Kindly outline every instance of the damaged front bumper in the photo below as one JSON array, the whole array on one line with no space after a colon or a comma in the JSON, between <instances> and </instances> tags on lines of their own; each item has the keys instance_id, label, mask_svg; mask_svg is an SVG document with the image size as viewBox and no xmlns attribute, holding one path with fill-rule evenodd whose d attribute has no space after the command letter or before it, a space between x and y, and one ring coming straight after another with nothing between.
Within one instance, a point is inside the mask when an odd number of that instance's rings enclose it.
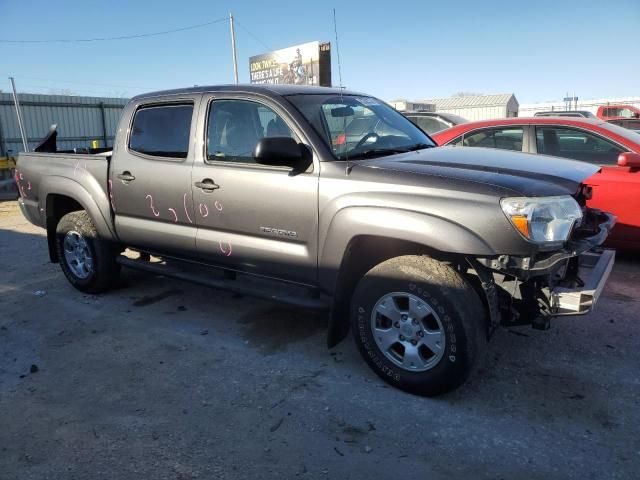
<instances>
[{"instance_id":1,"label":"damaged front bumper","mask_svg":"<svg viewBox=\"0 0 640 480\"><path fill-rule=\"evenodd\" d=\"M592 310L599 298L613 267L615 259L615 250L604 250L598 253L592 252L587 252L579 256L577 271L570 280L576 286L570 287L559 285L551 289L550 298L551 315L556 316L585 314Z\"/></svg>"},{"instance_id":2,"label":"damaged front bumper","mask_svg":"<svg viewBox=\"0 0 640 480\"><path fill-rule=\"evenodd\" d=\"M532 256L502 256L490 258L477 258L472 265L480 278L490 308L492 329L499 325L521 325L530 324L537 329L548 329L551 317L584 314L592 310L600 297L614 264L615 252L601 247L616 222L614 215L590 209L589 214L591 225L575 232L570 241L560 250L552 252L541 252Z\"/></svg>"}]
</instances>

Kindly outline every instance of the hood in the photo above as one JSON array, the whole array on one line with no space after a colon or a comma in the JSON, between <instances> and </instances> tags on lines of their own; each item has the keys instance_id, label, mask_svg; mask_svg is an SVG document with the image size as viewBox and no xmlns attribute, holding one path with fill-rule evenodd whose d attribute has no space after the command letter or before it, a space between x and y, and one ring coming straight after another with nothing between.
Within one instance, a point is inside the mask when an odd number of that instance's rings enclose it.
<instances>
[{"instance_id":1,"label":"hood","mask_svg":"<svg viewBox=\"0 0 640 480\"><path fill-rule=\"evenodd\" d=\"M466 182L470 182L508 190L517 195L528 196L575 195L583 181L600 170L600 167L586 163L542 155L536 155L496 149L471 147L451 147L432 148L357 162L357 166L369 169L379 169L419 175L426 175Z\"/></svg>"}]
</instances>

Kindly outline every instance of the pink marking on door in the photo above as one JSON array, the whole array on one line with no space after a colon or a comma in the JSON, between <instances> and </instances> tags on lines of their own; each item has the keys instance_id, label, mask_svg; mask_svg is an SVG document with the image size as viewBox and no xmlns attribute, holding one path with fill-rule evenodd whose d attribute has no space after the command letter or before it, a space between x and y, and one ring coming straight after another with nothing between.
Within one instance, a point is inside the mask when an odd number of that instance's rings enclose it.
<instances>
[{"instance_id":1,"label":"pink marking on door","mask_svg":"<svg viewBox=\"0 0 640 480\"><path fill-rule=\"evenodd\" d=\"M147 194L145 198L149 199L150 203L150 208L152 212L155 217L159 217L160 213L160 212L156 210L154 206L153 199L152 195L148 194Z\"/></svg>"},{"instance_id":2,"label":"pink marking on door","mask_svg":"<svg viewBox=\"0 0 640 480\"><path fill-rule=\"evenodd\" d=\"M168 208L169 211L173 214L174 218L174 222L176 222L177 224L178 218L177 214L174 208Z\"/></svg>"},{"instance_id":3,"label":"pink marking on door","mask_svg":"<svg viewBox=\"0 0 640 480\"><path fill-rule=\"evenodd\" d=\"M188 212L186 203L187 197L187 193L184 193L183 199L183 203L186 216L190 223L193 223L192 219L190 217Z\"/></svg>"},{"instance_id":4,"label":"pink marking on door","mask_svg":"<svg viewBox=\"0 0 640 480\"><path fill-rule=\"evenodd\" d=\"M230 243L226 242L219 241L219 247L222 253L226 256L230 256L232 253L232 247Z\"/></svg>"},{"instance_id":5,"label":"pink marking on door","mask_svg":"<svg viewBox=\"0 0 640 480\"><path fill-rule=\"evenodd\" d=\"M207 205L200 203L199 206L199 210L202 217L205 218L209 215L209 213Z\"/></svg>"},{"instance_id":6,"label":"pink marking on door","mask_svg":"<svg viewBox=\"0 0 640 480\"><path fill-rule=\"evenodd\" d=\"M114 202L113 194L112 190L113 188L111 179L108 180L109 193L109 197L112 209L113 209L114 213L116 210Z\"/></svg>"},{"instance_id":7,"label":"pink marking on door","mask_svg":"<svg viewBox=\"0 0 640 480\"><path fill-rule=\"evenodd\" d=\"M30 182L27 182L28 184L27 190L31 190L31 186Z\"/></svg>"},{"instance_id":8,"label":"pink marking on door","mask_svg":"<svg viewBox=\"0 0 640 480\"><path fill-rule=\"evenodd\" d=\"M214 207L220 212L222 212L223 211L223 207L222 203L216 200L214 203Z\"/></svg>"}]
</instances>

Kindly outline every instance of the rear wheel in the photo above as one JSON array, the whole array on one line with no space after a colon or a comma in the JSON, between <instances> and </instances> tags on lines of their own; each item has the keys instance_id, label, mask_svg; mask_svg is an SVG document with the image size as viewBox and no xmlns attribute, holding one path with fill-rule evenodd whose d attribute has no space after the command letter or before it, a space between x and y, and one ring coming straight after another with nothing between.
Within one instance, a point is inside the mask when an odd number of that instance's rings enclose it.
<instances>
[{"instance_id":1,"label":"rear wheel","mask_svg":"<svg viewBox=\"0 0 640 480\"><path fill-rule=\"evenodd\" d=\"M113 244L99 238L95 227L88 214L83 210L66 214L60 220L56 229L56 246L61 268L70 283L78 290L89 293L98 293L106 290L115 284L118 279L120 267L116 262L118 252Z\"/></svg>"},{"instance_id":2,"label":"rear wheel","mask_svg":"<svg viewBox=\"0 0 640 480\"><path fill-rule=\"evenodd\" d=\"M419 256L403 256L388 260L371 269L359 282L352 300L352 325L355 341L361 354L373 370L388 383L411 393L428 396L437 395L454 389L464 382L484 350L486 343L486 323L484 306L472 286L452 267L431 258Z\"/></svg>"}]
</instances>

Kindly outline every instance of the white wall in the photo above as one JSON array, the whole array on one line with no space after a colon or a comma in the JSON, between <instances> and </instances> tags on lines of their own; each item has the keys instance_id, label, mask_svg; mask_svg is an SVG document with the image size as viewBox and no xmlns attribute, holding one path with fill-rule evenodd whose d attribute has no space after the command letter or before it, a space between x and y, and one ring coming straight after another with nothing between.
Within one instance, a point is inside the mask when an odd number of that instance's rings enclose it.
<instances>
[{"instance_id":1,"label":"white wall","mask_svg":"<svg viewBox=\"0 0 640 480\"><path fill-rule=\"evenodd\" d=\"M507 109L505 105L497 105L495 106L463 107L461 108L437 108L436 111L439 112L450 113L458 115L470 121L486 120L489 119L504 118L507 114Z\"/></svg>"}]
</instances>

